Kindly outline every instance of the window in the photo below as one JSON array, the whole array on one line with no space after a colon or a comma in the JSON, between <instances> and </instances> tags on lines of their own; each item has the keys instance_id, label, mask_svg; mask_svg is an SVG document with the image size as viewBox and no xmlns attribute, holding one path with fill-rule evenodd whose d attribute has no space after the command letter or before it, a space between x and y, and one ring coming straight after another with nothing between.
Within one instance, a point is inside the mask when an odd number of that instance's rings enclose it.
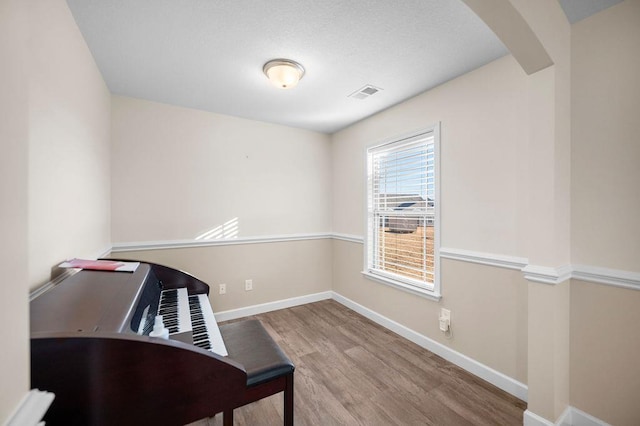
<instances>
[{"instance_id":1,"label":"window","mask_svg":"<svg viewBox=\"0 0 640 426\"><path fill-rule=\"evenodd\" d=\"M439 299L438 259L439 237L439 168L438 164L439 150L439 136L438 125L428 129L372 147L367 150L367 227L365 276L423 295Z\"/></svg>"}]
</instances>

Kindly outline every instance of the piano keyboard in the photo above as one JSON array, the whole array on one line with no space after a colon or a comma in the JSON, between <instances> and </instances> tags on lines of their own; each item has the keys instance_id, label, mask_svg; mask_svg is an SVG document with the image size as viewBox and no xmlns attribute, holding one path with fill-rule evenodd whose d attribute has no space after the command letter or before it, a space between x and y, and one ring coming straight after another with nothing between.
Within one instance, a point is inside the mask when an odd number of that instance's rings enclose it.
<instances>
[{"instance_id":1,"label":"piano keyboard","mask_svg":"<svg viewBox=\"0 0 640 426\"><path fill-rule=\"evenodd\" d=\"M158 310L158 315L162 315L165 327L169 330L169 334L181 333L192 329L188 299L188 292L186 288L177 288L179 289L163 290L161 293Z\"/></svg>"},{"instance_id":2,"label":"piano keyboard","mask_svg":"<svg viewBox=\"0 0 640 426\"><path fill-rule=\"evenodd\" d=\"M206 294L189 295L186 287L178 289L164 290L161 293L158 310L158 315L162 315L164 324L169 331L169 335L182 333L191 332L194 345L213 352L222 356L229 356ZM149 320L143 329L147 335L153 320Z\"/></svg>"},{"instance_id":3,"label":"piano keyboard","mask_svg":"<svg viewBox=\"0 0 640 426\"><path fill-rule=\"evenodd\" d=\"M191 310L191 319L193 326L193 341L194 345L204 348L223 356L229 356L227 351L208 299L207 295L203 294L189 296L189 303Z\"/></svg>"}]
</instances>

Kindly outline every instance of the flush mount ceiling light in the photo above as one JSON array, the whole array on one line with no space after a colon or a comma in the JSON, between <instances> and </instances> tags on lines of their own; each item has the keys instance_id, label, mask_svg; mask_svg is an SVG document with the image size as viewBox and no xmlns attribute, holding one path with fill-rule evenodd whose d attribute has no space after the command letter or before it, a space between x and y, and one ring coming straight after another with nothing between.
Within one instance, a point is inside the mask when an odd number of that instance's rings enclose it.
<instances>
[{"instance_id":1,"label":"flush mount ceiling light","mask_svg":"<svg viewBox=\"0 0 640 426\"><path fill-rule=\"evenodd\" d=\"M305 72L304 68L298 63L294 61L286 59L275 59L266 63L263 67L263 72L276 87L286 89L291 88L297 85L299 81L303 76Z\"/></svg>"}]
</instances>

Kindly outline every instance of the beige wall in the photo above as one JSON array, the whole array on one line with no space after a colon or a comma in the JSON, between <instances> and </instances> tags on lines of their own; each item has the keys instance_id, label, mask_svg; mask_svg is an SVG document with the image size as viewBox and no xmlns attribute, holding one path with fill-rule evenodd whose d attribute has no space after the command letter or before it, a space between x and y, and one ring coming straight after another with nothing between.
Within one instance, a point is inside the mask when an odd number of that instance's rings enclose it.
<instances>
[{"instance_id":1,"label":"beige wall","mask_svg":"<svg viewBox=\"0 0 640 426\"><path fill-rule=\"evenodd\" d=\"M222 246L115 253L113 257L144 260L162 264L187 271L210 285L210 298L214 312L218 312L271 302L328 291L332 288L331 264L332 260L332 245L329 239L234 245ZM218 295L218 286L221 282L227 284L227 294ZM245 291L244 285L246 279L253 279L253 291Z\"/></svg>"},{"instance_id":2,"label":"beige wall","mask_svg":"<svg viewBox=\"0 0 640 426\"><path fill-rule=\"evenodd\" d=\"M527 91L526 76L513 57L507 56L494 62L385 111L333 135L333 191L334 195L333 226L335 232L359 235L364 235L365 148L370 145L441 121L441 138L442 246L516 256L523 253L523 242L519 238L518 219L519 199L517 182L519 145L526 136Z\"/></svg>"},{"instance_id":3,"label":"beige wall","mask_svg":"<svg viewBox=\"0 0 640 426\"><path fill-rule=\"evenodd\" d=\"M110 247L110 94L78 28L64 0L36 0L29 2L29 52L26 70L29 81L29 184L28 189L29 217L29 282L33 288L49 280L52 267L69 257L98 256Z\"/></svg>"},{"instance_id":4,"label":"beige wall","mask_svg":"<svg viewBox=\"0 0 640 426\"><path fill-rule=\"evenodd\" d=\"M628 0L575 24L572 28L572 263L640 272L640 222L637 215L640 210L640 146L637 127L640 110L640 54L640 2ZM640 332L637 326L640 322L640 292L572 280L571 288L571 405L615 425L640 425L640 409L637 404L640 393Z\"/></svg>"},{"instance_id":5,"label":"beige wall","mask_svg":"<svg viewBox=\"0 0 640 426\"><path fill-rule=\"evenodd\" d=\"M640 408L637 403L640 392L640 334L637 327L640 322L640 291L617 288L573 280L571 286L571 404L577 408L589 413L613 425L628 426L640 424Z\"/></svg>"},{"instance_id":6,"label":"beige wall","mask_svg":"<svg viewBox=\"0 0 640 426\"><path fill-rule=\"evenodd\" d=\"M21 2L10 0L0 3L0 51L9 65L0 67L0 138L8 155L2 157L2 199L11 201L2 209L3 263L9 275L1 287L0 312L13 323L0 334L9 344L1 357L0 422L7 417L28 387L28 336L27 291L49 277L51 267L67 257L96 255L111 242L190 239L237 217L240 237L325 232L363 235L364 149L368 144L442 122L442 246L529 258L535 264L558 267L563 261L638 272L640 228L636 215L640 208L640 149L634 128L640 106L638 41L640 37L640 1L628 0L572 26L570 64L567 26L555 1L511 0L553 58L555 66L527 77L510 55L328 137L321 134L122 97L111 97L63 0ZM640 391L637 369L639 292L577 281L553 287L524 281L520 272L448 260L442 260L442 300L436 303L365 279L362 275L362 245L355 242L320 240L132 252L117 255L168 264L193 273L212 285L213 308L219 311L332 290L528 385L531 409L553 422L568 403L613 424L636 424L640 421L635 397ZM437 329L437 312L442 305L452 310L453 339L447 340ZM244 292L243 282L253 278L254 291ZM228 285L226 296L216 295L220 282ZM541 215L538 206L553 206Z\"/></svg>"},{"instance_id":7,"label":"beige wall","mask_svg":"<svg viewBox=\"0 0 640 426\"><path fill-rule=\"evenodd\" d=\"M446 283L446 294L440 302L434 302L367 279L361 274L363 258L363 244L336 240L333 244L333 290L338 293L372 310L473 359L523 383L527 383L527 311L526 286L522 281L522 273L516 271L451 260L443 259L441 265L443 283ZM438 315L441 307L451 310L453 336L449 338L439 331Z\"/></svg>"},{"instance_id":8,"label":"beige wall","mask_svg":"<svg viewBox=\"0 0 640 426\"><path fill-rule=\"evenodd\" d=\"M3 65L0 69L0 137L3 149L0 169L3 206L1 210L2 268L5 273L1 293L0 311L7 327L2 327L1 341L5 342L0 360L2 383L0 390L0 423L8 417L29 388L28 323L28 294L30 289L48 281L54 265L70 256L95 255L109 247L109 148L110 95L65 2L61 0L36 0L28 2L6 1L0 3L0 49Z\"/></svg>"},{"instance_id":9,"label":"beige wall","mask_svg":"<svg viewBox=\"0 0 640 426\"><path fill-rule=\"evenodd\" d=\"M331 196L330 192L331 164L329 137L324 134L130 98L114 96L113 100L112 149L112 192L113 242L126 242L173 240L191 240L232 220L238 220L238 237L327 232L331 229L330 216Z\"/></svg>"},{"instance_id":10,"label":"beige wall","mask_svg":"<svg viewBox=\"0 0 640 426\"><path fill-rule=\"evenodd\" d=\"M538 266L556 268L570 264L570 172L571 124L570 25L558 2L550 0L533 2L524 0L509 0L519 11L553 61L553 66L529 75L528 147L519 163L528 170L521 189L527 200L523 232L528 242L526 253L531 268ZM533 281L528 284L528 352L527 357L529 390L527 407L529 412L555 422L567 408L570 399L569 390L569 318L570 284L568 280L553 286Z\"/></svg>"},{"instance_id":11,"label":"beige wall","mask_svg":"<svg viewBox=\"0 0 640 426\"><path fill-rule=\"evenodd\" d=\"M569 388L570 384L569 357L570 343L569 345L570 280L556 285L549 285L536 282L529 282L527 295L528 301L528 352L527 356L528 370L527 374L529 387L528 398L528 410L551 421L555 422L566 409L569 403Z\"/></svg>"},{"instance_id":12,"label":"beige wall","mask_svg":"<svg viewBox=\"0 0 640 426\"><path fill-rule=\"evenodd\" d=\"M324 134L114 95L112 112L112 197L113 239L115 243L147 242L182 240L194 241L197 237L231 222L211 239L222 236L258 237L331 232L331 149L329 137ZM174 266L194 274L212 286L211 301L216 312L331 290L331 241L317 240L173 249L115 253L119 257L136 258ZM254 291L244 291L244 279L253 279ZM227 284L227 294L218 296L218 286L221 282Z\"/></svg>"},{"instance_id":13,"label":"beige wall","mask_svg":"<svg viewBox=\"0 0 640 426\"><path fill-rule=\"evenodd\" d=\"M638 134L638 119L640 115L640 55L638 51L640 44L640 1L625 1L598 14L574 24L572 28L572 133L572 263L591 265L638 272L640 268L640 221L637 216L640 209L640 146Z\"/></svg>"},{"instance_id":14,"label":"beige wall","mask_svg":"<svg viewBox=\"0 0 640 426\"><path fill-rule=\"evenodd\" d=\"M20 0L0 1L0 57L2 61L0 68L0 144L2 151L0 158L0 197L2 204L0 211L0 233L2 240L0 247L0 270L4 271L0 285L0 318L3 325L0 329L0 340L2 344L0 355L0 424L5 423L29 388L28 361L28 302L27 223L28 109L27 98L28 82L25 75L27 34L27 3Z\"/></svg>"},{"instance_id":15,"label":"beige wall","mask_svg":"<svg viewBox=\"0 0 640 426\"><path fill-rule=\"evenodd\" d=\"M522 257L525 245L520 225L523 199L519 195L520 176L519 161L526 149L527 113L527 77L513 57L507 56L333 135L334 205L333 214L334 232L359 235L364 234L365 146L441 121L442 247ZM521 272L448 260L442 260L442 300L438 303L366 279L360 273L363 266L363 245L357 243L334 241L333 286L335 291L399 323L446 345L521 382L527 382L527 288ZM438 313L441 306L451 309L454 338L448 341L438 329Z\"/></svg>"}]
</instances>

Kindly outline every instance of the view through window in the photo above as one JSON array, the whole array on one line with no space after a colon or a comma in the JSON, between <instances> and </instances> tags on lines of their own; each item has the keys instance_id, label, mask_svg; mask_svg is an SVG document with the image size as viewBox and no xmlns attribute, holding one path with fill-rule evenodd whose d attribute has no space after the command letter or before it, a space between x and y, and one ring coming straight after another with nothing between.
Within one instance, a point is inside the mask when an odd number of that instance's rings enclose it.
<instances>
[{"instance_id":1,"label":"view through window","mask_svg":"<svg viewBox=\"0 0 640 426\"><path fill-rule=\"evenodd\" d=\"M437 172L437 133L434 128L368 149L368 203L367 272L380 278L430 291L437 291L436 268Z\"/></svg>"}]
</instances>

